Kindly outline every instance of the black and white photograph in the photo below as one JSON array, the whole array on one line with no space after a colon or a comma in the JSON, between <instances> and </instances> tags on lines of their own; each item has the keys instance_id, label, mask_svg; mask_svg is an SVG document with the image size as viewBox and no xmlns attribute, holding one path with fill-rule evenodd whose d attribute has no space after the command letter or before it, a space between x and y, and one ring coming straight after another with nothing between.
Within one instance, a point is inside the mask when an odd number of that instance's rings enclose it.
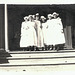
<instances>
[{"instance_id":1,"label":"black and white photograph","mask_svg":"<svg viewBox=\"0 0 75 75\"><path fill-rule=\"evenodd\" d=\"M18 4L6 3L4 4L0 4L0 71L3 72L3 71L8 72L12 71L15 72L42 72L59 71L75 71L75 4Z\"/></svg>"}]
</instances>

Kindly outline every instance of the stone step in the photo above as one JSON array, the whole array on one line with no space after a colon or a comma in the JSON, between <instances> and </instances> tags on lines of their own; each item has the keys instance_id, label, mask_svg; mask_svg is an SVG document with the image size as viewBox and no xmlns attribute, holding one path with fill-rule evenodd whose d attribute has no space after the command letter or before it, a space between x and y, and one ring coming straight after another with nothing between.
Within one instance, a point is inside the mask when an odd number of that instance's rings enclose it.
<instances>
[{"instance_id":1,"label":"stone step","mask_svg":"<svg viewBox=\"0 0 75 75\"><path fill-rule=\"evenodd\" d=\"M7 57L8 59L13 58L40 58L53 57L58 57L56 58L61 57L73 57L71 56L75 57L75 52L71 53L72 52L68 53L42 53L38 54L40 53L30 54L11 54L10 53L11 57Z\"/></svg>"},{"instance_id":2,"label":"stone step","mask_svg":"<svg viewBox=\"0 0 75 75\"><path fill-rule=\"evenodd\" d=\"M3 67L8 68L6 67L11 67L9 68L13 67L12 68L16 67L14 68L19 67L32 67L32 66L36 67L37 65L37 67L42 66L47 66L45 67L52 66L59 66L63 65L67 66L65 65L71 66L69 65L75 66L75 63L56 63L52 64L54 63L50 64L45 64L47 63L43 64L0 64L0 68ZM73 68L73 67L72 66L72 68Z\"/></svg>"},{"instance_id":3,"label":"stone step","mask_svg":"<svg viewBox=\"0 0 75 75\"><path fill-rule=\"evenodd\" d=\"M22 51L18 52L8 52L10 53L10 57L6 57L6 59L7 59L9 63L1 63L0 66L1 68L1 66L6 67L4 66L8 67L19 66L43 66L56 65L68 65L70 64L73 65L71 64L75 65L75 52L71 51L73 52L69 51L71 52L57 52L43 51L39 52L41 51L36 51L38 52L34 51L33 52L29 51L25 52L26 51L22 52L24 51L20 52ZM4 61L4 57L0 57L1 62L3 59Z\"/></svg>"},{"instance_id":4,"label":"stone step","mask_svg":"<svg viewBox=\"0 0 75 75\"><path fill-rule=\"evenodd\" d=\"M5 64L0 64L1 65L39 65L39 64L43 65L44 64L45 65L46 64L50 65L48 64L62 64L75 63L75 58L60 58L62 59L59 58L57 59L29 59L17 60L8 60L9 63Z\"/></svg>"},{"instance_id":5,"label":"stone step","mask_svg":"<svg viewBox=\"0 0 75 75\"><path fill-rule=\"evenodd\" d=\"M35 53L27 54L29 53L24 54L26 53L22 54L24 53L20 54L22 53L16 54L10 54L10 56L8 57L0 57L0 60L2 60L6 58L6 59L11 60L17 60L30 59L50 59L63 58L74 58L75 56L75 52L71 52L65 53L66 52L62 53L51 53L47 52L49 53Z\"/></svg>"},{"instance_id":6,"label":"stone step","mask_svg":"<svg viewBox=\"0 0 75 75\"><path fill-rule=\"evenodd\" d=\"M19 72L19 74L17 74L18 75L20 74L21 71L21 75L23 72L25 73L25 72L28 72L28 75L29 75L29 72L30 72L30 75L32 71L34 73L34 72L42 72L45 73L46 72L46 74L43 74L43 75L46 75L48 72L52 72L55 73L55 74L52 75L56 75L57 72L58 72L58 75L59 75L59 72L60 72L60 75L61 75L61 73L63 73L63 70L65 72L65 75L67 72L68 74L71 73L71 71L75 71L75 65L72 64L72 65L70 64L69 65L48 65L48 66L45 65L45 66L23 66L21 65L21 66L6 66L6 67L0 67L0 72L3 72L6 73L6 72L10 72L10 75L11 75L12 72L15 72L14 74L16 75L16 72ZM66 72L66 71L68 71ZM2 73L1 74L2 74ZM27 73L26 73L27 74ZM39 73L40 74L40 73ZM51 73L52 74L52 73ZM73 73L72 73L73 74ZM25 75L25 74L24 75Z\"/></svg>"},{"instance_id":7,"label":"stone step","mask_svg":"<svg viewBox=\"0 0 75 75\"><path fill-rule=\"evenodd\" d=\"M64 53L68 52L66 53L71 52L75 52L75 50L58 50L60 51L54 50L50 50L52 51L49 50L47 51L9 51L10 54L31 54L44 53L62 53L66 52Z\"/></svg>"}]
</instances>

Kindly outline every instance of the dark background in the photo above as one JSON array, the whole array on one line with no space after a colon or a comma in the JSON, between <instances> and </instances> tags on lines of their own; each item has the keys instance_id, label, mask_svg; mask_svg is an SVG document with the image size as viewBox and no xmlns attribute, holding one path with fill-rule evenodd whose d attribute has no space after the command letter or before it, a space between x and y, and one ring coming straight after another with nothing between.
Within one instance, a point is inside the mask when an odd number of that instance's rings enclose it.
<instances>
[{"instance_id":1,"label":"dark background","mask_svg":"<svg viewBox=\"0 0 75 75\"><path fill-rule=\"evenodd\" d=\"M73 49L75 44L75 33L74 33L75 32L74 30L75 30L75 22L74 19L75 19L75 16L74 16L75 15L75 8L74 7L75 7L75 5L8 5L8 30L9 32L8 35L9 35L9 48L10 50L20 50L19 43L20 42L20 34L21 32L20 32L21 30L20 29L21 29L21 24L24 20L23 19L24 16L27 16L30 15L30 14L33 15L33 14L36 14L38 12L40 14L40 17L42 15L46 17L47 17L47 14L52 14L53 12L56 12L59 13L60 18L61 17L62 20L62 23L63 23L63 27L66 28L66 26L71 26L72 30L71 30L71 33L72 33L72 44L73 44ZM68 16L66 17L67 14ZM70 15L68 15L69 13ZM68 16L69 16L69 19ZM70 16L72 16L70 17ZM67 31L67 32L69 32Z\"/></svg>"}]
</instances>

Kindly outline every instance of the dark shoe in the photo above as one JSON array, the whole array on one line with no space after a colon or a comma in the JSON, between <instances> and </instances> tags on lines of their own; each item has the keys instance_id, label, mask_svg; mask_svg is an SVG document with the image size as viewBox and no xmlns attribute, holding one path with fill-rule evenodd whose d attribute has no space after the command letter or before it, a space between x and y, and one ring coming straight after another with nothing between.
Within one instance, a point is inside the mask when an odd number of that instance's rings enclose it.
<instances>
[{"instance_id":1,"label":"dark shoe","mask_svg":"<svg viewBox=\"0 0 75 75\"><path fill-rule=\"evenodd\" d=\"M44 47L42 47L42 51L44 51Z\"/></svg>"}]
</instances>

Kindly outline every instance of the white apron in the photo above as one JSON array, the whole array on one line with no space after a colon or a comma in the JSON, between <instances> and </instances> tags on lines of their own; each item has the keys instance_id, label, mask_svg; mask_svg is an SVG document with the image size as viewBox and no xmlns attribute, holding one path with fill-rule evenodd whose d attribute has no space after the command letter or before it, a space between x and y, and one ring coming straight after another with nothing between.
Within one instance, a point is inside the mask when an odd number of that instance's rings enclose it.
<instances>
[{"instance_id":1,"label":"white apron","mask_svg":"<svg viewBox=\"0 0 75 75\"><path fill-rule=\"evenodd\" d=\"M35 28L34 29L35 23L34 22L30 22L29 20L28 25L29 29L28 30L28 35L29 33L28 37L29 41L28 39L29 43L29 46L37 46L37 38Z\"/></svg>"},{"instance_id":2,"label":"white apron","mask_svg":"<svg viewBox=\"0 0 75 75\"><path fill-rule=\"evenodd\" d=\"M45 23L49 26L48 27L46 34L47 38L46 43L47 45L51 45L64 44L65 42L65 40L64 33L62 33L62 29L63 29L62 23L60 19L51 19L53 20L49 20Z\"/></svg>"},{"instance_id":3,"label":"white apron","mask_svg":"<svg viewBox=\"0 0 75 75\"><path fill-rule=\"evenodd\" d=\"M21 47L28 47L29 45L29 41L28 34L29 36L28 28L29 30L28 23L29 22L22 22L21 33L20 46Z\"/></svg>"},{"instance_id":4,"label":"white apron","mask_svg":"<svg viewBox=\"0 0 75 75\"><path fill-rule=\"evenodd\" d=\"M47 25L46 36L46 40L47 38L46 43L46 45L53 45L53 39L54 41L53 34L54 36L53 30L54 32L53 25L53 21L51 20L47 20L46 25Z\"/></svg>"},{"instance_id":5,"label":"white apron","mask_svg":"<svg viewBox=\"0 0 75 75\"><path fill-rule=\"evenodd\" d=\"M47 44L47 38L48 34L47 36L47 30L48 28L47 23L42 23L42 28L44 41L44 44Z\"/></svg>"},{"instance_id":6,"label":"white apron","mask_svg":"<svg viewBox=\"0 0 75 75\"><path fill-rule=\"evenodd\" d=\"M58 19L53 19L54 24L53 22L54 30L54 36L53 34L54 39L53 44L55 45L60 44L64 44L65 42L65 37L63 31L63 26L60 18L56 18Z\"/></svg>"}]
</instances>

